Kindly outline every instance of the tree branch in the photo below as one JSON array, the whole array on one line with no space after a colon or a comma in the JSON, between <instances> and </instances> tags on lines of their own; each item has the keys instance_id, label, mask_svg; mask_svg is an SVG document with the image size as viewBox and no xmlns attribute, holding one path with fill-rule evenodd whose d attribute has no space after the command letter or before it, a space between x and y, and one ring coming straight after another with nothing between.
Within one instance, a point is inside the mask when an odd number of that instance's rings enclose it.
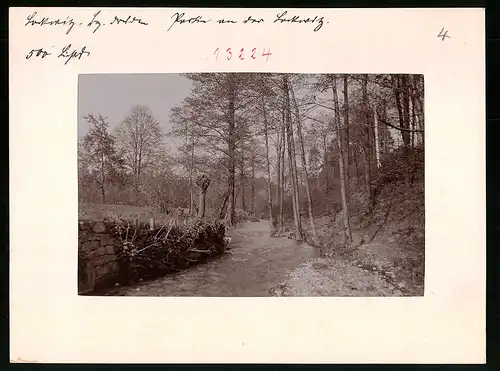
<instances>
[{"instance_id":1,"label":"tree branch","mask_svg":"<svg viewBox=\"0 0 500 371\"><path fill-rule=\"evenodd\" d=\"M409 132L418 132L423 133L424 131L425 130L415 129L402 128L389 123L382 119L379 113L377 113L378 118L379 122L380 122L392 128L396 129L400 131Z\"/></svg>"}]
</instances>

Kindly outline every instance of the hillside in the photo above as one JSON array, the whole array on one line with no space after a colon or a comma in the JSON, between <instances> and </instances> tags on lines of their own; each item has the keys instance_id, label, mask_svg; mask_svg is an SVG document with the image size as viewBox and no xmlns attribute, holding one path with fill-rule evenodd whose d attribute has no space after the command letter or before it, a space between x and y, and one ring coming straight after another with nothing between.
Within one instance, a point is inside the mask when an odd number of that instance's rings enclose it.
<instances>
[{"instance_id":1,"label":"hillside","mask_svg":"<svg viewBox=\"0 0 500 371\"><path fill-rule=\"evenodd\" d=\"M321 248L322 256L335 261L342 260L360 268L379 274L386 280L397 286L406 295L423 295L425 260L425 228L423 154L422 149L414 149L412 154L415 159L412 164L412 184L406 186L402 170L403 164L401 157L396 153L385 161L374 184L376 189L374 205L370 208L363 183L351 185L349 210L353 242L351 247L344 246L342 213L338 211L336 203L332 204L332 212L323 214L315 219L319 240L316 244ZM302 218L306 241L314 245L308 218L305 214ZM286 230L292 230L293 221L288 221Z\"/></svg>"}]
</instances>

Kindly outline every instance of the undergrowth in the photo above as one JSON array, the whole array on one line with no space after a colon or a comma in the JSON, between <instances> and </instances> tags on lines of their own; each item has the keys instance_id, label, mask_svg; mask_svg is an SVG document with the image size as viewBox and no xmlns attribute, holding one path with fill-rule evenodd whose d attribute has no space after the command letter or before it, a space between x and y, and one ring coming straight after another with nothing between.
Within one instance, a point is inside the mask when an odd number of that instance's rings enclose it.
<instances>
[{"instance_id":1,"label":"undergrowth","mask_svg":"<svg viewBox=\"0 0 500 371\"><path fill-rule=\"evenodd\" d=\"M423 148L411 148L406 155L400 150L393 152L386 157L372 182L374 199L370 200L365 185L361 181L349 190L349 201L350 224L353 239L350 247L345 244L343 214L336 203L331 205L331 213L316 219L316 228L318 232L319 241L313 241L307 216L302 219L305 241L313 245L319 245L324 256L355 261L367 257L366 251L375 267L377 259L376 254L385 254L386 250L376 251L375 245L380 244L391 250L392 270L397 271L397 279L409 281L415 287L423 287L425 259L424 158ZM286 223L293 229L293 219ZM361 246L368 246L363 251L359 250Z\"/></svg>"},{"instance_id":2,"label":"undergrowth","mask_svg":"<svg viewBox=\"0 0 500 371\"><path fill-rule=\"evenodd\" d=\"M193 264L202 262L213 256L223 254L226 246L225 233L225 226L220 221L194 217L190 217L180 221L173 219L159 227L151 230L149 225L145 223L136 223L126 219L107 219L105 222L111 234L120 241L120 248L117 253L118 263L120 269L119 280L122 284L127 284L159 277L184 269Z\"/></svg>"}]
</instances>

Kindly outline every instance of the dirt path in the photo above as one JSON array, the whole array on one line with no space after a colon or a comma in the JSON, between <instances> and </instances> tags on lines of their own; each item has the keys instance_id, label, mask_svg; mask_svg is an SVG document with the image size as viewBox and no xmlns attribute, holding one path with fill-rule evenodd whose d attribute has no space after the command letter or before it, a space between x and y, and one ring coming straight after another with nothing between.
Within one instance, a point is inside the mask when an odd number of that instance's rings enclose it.
<instances>
[{"instance_id":1,"label":"dirt path","mask_svg":"<svg viewBox=\"0 0 500 371\"><path fill-rule=\"evenodd\" d=\"M187 270L152 281L133 286L117 288L108 294L130 296L190 296L221 297L233 296L241 297L284 296L399 296L403 294L376 274L342 261L335 261L319 257L319 249L283 237L277 238L270 236L269 222L265 221L244 223L227 234L231 237L230 249L225 255L207 263L195 266Z\"/></svg>"}]
</instances>

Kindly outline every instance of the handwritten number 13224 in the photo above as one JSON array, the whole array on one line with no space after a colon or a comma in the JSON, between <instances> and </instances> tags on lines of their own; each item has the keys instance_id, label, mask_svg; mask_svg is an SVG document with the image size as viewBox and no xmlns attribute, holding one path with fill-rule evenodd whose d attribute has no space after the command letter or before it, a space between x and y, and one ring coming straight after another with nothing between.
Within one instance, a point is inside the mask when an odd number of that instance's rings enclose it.
<instances>
[{"instance_id":1,"label":"handwritten number 13224","mask_svg":"<svg viewBox=\"0 0 500 371\"><path fill-rule=\"evenodd\" d=\"M251 49L251 51L246 51L243 47L238 51L233 51L232 48L228 48L224 51L223 49L222 53L225 53L221 57L225 56L226 60L230 61L234 57L240 60L251 59L256 59L259 57L265 57L267 62L269 58L272 54L270 48L268 51L264 48L261 54L257 53L257 49L255 48ZM217 62L221 53L219 46L217 47L214 52L215 59Z\"/></svg>"}]
</instances>

